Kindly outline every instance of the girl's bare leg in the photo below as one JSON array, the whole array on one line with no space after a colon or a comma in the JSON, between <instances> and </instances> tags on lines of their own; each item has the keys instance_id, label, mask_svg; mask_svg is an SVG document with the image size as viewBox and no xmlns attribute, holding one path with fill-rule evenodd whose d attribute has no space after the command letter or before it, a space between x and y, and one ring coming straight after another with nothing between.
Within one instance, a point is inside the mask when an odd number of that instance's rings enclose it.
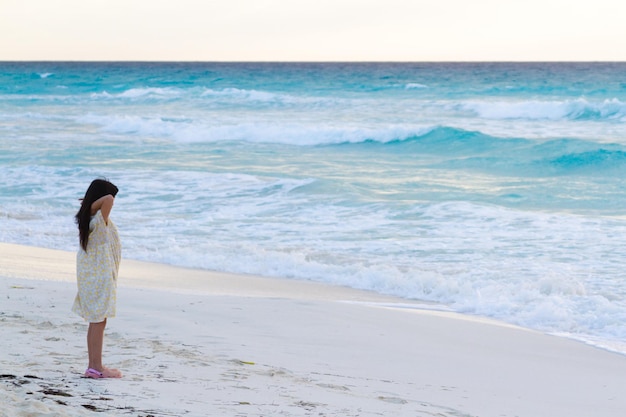
<instances>
[{"instance_id":1,"label":"girl's bare leg","mask_svg":"<svg viewBox=\"0 0 626 417\"><path fill-rule=\"evenodd\" d=\"M103 348L104 332L106 325L106 318L104 321L97 323L90 323L87 334L87 342L89 361L88 367L102 373L107 377L122 377L121 372L115 369L107 368L102 365L102 352Z\"/></svg>"}]
</instances>

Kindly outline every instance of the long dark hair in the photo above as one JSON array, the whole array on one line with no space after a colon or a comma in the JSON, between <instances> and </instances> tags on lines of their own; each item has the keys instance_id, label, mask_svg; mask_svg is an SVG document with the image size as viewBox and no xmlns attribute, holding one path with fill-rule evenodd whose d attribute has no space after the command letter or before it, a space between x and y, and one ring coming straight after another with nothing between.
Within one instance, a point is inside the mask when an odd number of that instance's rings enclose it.
<instances>
[{"instance_id":1,"label":"long dark hair","mask_svg":"<svg viewBox=\"0 0 626 417\"><path fill-rule=\"evenodd\" d=\"M118 192L118 188L112 183L104 179L94 179L88 188L82 201L81 207L75 216L75 222L78 224L80 245L86 251L89 238L89 225L91 218L91 205L100 198L109 194L113 195L115 197Z\"/></svg>"}]
</instances>

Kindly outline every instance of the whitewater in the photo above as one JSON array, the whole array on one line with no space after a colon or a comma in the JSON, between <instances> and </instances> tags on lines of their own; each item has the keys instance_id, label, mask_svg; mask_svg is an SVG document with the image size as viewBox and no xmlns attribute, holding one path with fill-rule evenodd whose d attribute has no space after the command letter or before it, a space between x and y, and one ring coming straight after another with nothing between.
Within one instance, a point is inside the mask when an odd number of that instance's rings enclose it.
<instances>
[{"instance_id":1,"label":"whitewater","mask_svg":"<svg viewBox=\"0 0 626 417\"><path fill-rule=\"evenodd\" d=\"M623 179L626 172L626 63L104 63L0 62L0 241L76 251L78 245L73 217L90 180L105 176L120 188L115 211L125 257L197 268L325 282L438 303L461 313L491 317L545 332L571 337L626 354L626 262L621 254L626 244L626 199Z\"/></svg>"}]
</instances>

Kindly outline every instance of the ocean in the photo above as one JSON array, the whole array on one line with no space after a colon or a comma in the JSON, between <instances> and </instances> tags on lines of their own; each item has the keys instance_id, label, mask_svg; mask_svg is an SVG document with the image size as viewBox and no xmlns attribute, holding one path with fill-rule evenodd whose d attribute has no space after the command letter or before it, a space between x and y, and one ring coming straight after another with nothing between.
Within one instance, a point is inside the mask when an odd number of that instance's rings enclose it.
<instances>
[{"instance_id":1,"label":"ocean","mask_svg":"<svg viewBox=\"0 0 626 417\"><path fill-rule=\"evenodd\" d=\"M626 192L626 63L160 63L0 62L0 241L74 251L79 247L73 217L89 182L99 176L113 181L120 189L112 216L120 231L124 257L188 267L322 282L441 304L454 311L491 318L626 353Z\"/></svg>"}]
</instances>

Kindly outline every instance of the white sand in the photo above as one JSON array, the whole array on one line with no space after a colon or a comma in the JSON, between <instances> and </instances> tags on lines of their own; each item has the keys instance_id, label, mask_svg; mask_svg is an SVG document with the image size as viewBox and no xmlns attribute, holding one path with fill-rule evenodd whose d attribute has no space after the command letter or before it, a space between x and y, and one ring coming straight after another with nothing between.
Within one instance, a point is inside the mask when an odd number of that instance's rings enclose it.
<instances>
[{"instance_id":1,"label":"white sand","mask_svg":"<svg viewBox=\"0 0 626 417\"><path fill-rule=\"evenodd\" d=\"M359 291L304 282L215 273L123 260L118 293L118 317L109 320L104 347L105 362L126 372L122 380L92 380L81 378L86 364L85 323L69 311L75 294L74 254L0 243L0 416L334 416L623 417L626 410L626 356L603 351L574 341L443 311L424 309L422 305Z\"/></svg>"}]
</instances>

